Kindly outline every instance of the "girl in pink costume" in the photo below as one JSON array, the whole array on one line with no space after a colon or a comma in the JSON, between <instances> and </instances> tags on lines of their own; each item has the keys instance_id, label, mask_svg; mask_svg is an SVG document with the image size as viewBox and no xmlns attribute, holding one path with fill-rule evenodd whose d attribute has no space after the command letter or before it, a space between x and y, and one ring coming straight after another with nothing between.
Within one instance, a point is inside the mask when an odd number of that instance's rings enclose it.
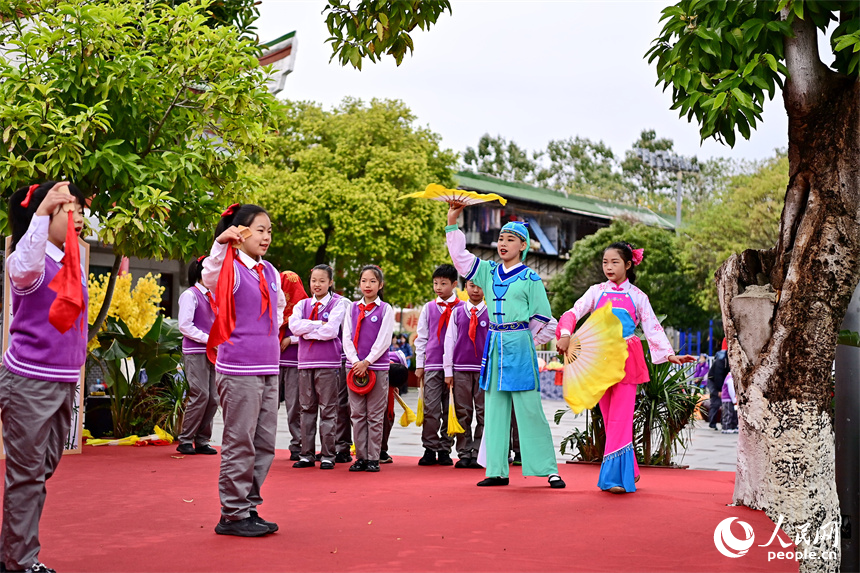
<instances>
[{"instance_id":1,"label":"girl in pink costume","mask_svg":"<svg viewBox=\"0 0 860 573\"><path fill-rule=\"evenodd\" d=\"M641 324L649 345L652 361L659 364L668 361L676 365L696 361L693 356L675 356L674 351L651 307L647 295L632 284L635 280L635 266L642 262L643 249L635 249L629 243L617 242L604 249L603 270L608 281L594 285L559 320L556 332L558 351L566 352L577 321L598 308L611 303L613 312L621 321L624 337L628 343L628 356L625 366L625 376L620 382L609 388L599 402L606 432L605 452L597 487L613 493L634 492L639 473L632 441L633 419L637 385L648 382L649 376L641 342L634 332L636 325Z\"/></svg>"}]
</instances>

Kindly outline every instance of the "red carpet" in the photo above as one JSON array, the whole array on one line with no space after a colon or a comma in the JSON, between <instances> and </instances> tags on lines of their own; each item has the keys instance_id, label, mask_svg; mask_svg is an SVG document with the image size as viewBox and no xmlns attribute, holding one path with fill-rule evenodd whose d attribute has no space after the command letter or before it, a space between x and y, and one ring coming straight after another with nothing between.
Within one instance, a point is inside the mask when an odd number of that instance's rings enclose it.
<instances>
[{"instance_id":1,"label":"red carpet","mask_svg":"<svg viewBox=\"0 0 860 573\"><path fill-rule=\"evenodd\" d=\"M219 517L217 486L219 456L191 456L176 460L173 447L86 447L83 455L65 456L48 488L48 497L42 521L42 561L62 573L87 572L463 571L798 571L794 561L767 561L767 548L754 547L741 558L727 558L715 550L714 529L724 518L737 517L753 526L757 544L766 543L775 526L763 513L724 505L730 501L734 477L732 473L656 469L644 470L637 494L615 495L596 491L597 466L566 465L560 469L569 487L552 491L544 478L525 478L513 467L511 485L499 488L476 488L483 471L436 467L418 468L415 459L400 457L377 474L349 474L344 464L334 470L294 469L281 451L262 490L267 503L260 507L261 515L280 524L279 533L254 540L215 535L213 529Z\"/></svg>"}]
</instances>

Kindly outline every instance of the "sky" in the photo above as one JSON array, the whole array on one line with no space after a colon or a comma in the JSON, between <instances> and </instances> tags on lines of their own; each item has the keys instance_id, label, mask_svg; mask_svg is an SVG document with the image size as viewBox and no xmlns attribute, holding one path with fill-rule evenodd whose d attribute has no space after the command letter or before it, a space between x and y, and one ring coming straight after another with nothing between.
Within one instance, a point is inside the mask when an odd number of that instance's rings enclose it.
<instances>
[{"instance_id":1,"label":"sky","mask_svg":"<svg viewBox=\"0 0 860 573\"><path fill-rule=\"evenodd\" d=\"M265 42L295 29L298 40L294 72L287 78L283 99L315 101L330 109L345 97L401 99L410 107L419 122L441 135L443 146L462 153L468 145L474 147L483 134L500 135L530 150L543 149L550 140L577 136L605 142L621 157L644 129L655 129L658 136L674 140L676 153L701 159L719 156L740 159L762 159L774 155L774 149L787 147L787 120L780 93L766 103L762 122L748 141L739 136L734 149L710 140L701 143L697 126L671 110L671 93L656 86L656 71L643 57L660 30L660 11L671 2L627 1L553 1L451 0L453 15L445 13L430 31L413 33L415 51L397 67L391 57L375 64L365 61L361 72L329 61L331 50L322 12L326 0L263 0L257 25L260 39Z\"/></svg>"}]
</instances>

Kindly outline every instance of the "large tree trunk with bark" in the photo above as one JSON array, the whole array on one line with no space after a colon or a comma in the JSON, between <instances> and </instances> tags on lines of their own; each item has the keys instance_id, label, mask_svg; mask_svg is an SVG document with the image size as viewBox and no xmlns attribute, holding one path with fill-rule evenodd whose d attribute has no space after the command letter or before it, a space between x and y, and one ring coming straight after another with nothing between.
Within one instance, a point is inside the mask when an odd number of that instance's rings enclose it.
<instances>
[{"instance_id":1,"label":"large tree trunk with bark","mask_svg":"<svg viewBox=\"0 0 860 573\"><path fill-rule=\"evenodd\" d=\"M784 89L784 100L789 119L789 154L790 174L778 245L769 251L748 251L731 257L716 274L732 372L739 383L740 429L734 503L764 510L775 522L784 515L783 530L803 549L837 551L837 560L802 560L801 571L837 571L839 544L833 533L841 518L835 484L835 449L832 413L831 376L838 332L852 294L857 285L860 266L860 165L860 90L857 82L828 70L818 59L816 32L811 23L796 20L794 38L786 39L786 62L791 76ZM816 532L833 523L826 538L812 545ZM804 525L809 544L801 542Z\"/></svg>"}]
</instances>

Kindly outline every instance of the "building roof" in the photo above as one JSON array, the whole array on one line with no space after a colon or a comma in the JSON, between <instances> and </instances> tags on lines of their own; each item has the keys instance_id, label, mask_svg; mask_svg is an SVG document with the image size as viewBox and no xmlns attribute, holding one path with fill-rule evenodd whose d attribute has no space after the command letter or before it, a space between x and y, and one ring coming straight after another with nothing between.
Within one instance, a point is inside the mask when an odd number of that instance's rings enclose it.
<instances>
[{"instance_id":1,"label":"building roof","mask_svg":"<svg viewBox=\"0 0 860 573\"><path fill-rule=\"evenodd\" d=\"M522 183L510 182L494 177L460 170L455 176L458 186L464 189L487 193L495 193L508 199L524 201L549 206L569 212L610 220L622 217L632 219L644 224L670 229L674 229L674 223L647 208L623 205L590 197L563 193Z\"/></svg>"},{"instance_id":2,"label":"building roof","mask_svg":"<svg viewBox=\"0 0 860 573\"><path fill-rule=\"evenodd\" d=\"M261 53L259 60L262 66L270 65L272 69L268 82L268 86L271 93L276 94L283 90L286 78L294 69L297 44L296 32L292 31L273 40L260 45Z\"/></svg>"}]
</instances>

